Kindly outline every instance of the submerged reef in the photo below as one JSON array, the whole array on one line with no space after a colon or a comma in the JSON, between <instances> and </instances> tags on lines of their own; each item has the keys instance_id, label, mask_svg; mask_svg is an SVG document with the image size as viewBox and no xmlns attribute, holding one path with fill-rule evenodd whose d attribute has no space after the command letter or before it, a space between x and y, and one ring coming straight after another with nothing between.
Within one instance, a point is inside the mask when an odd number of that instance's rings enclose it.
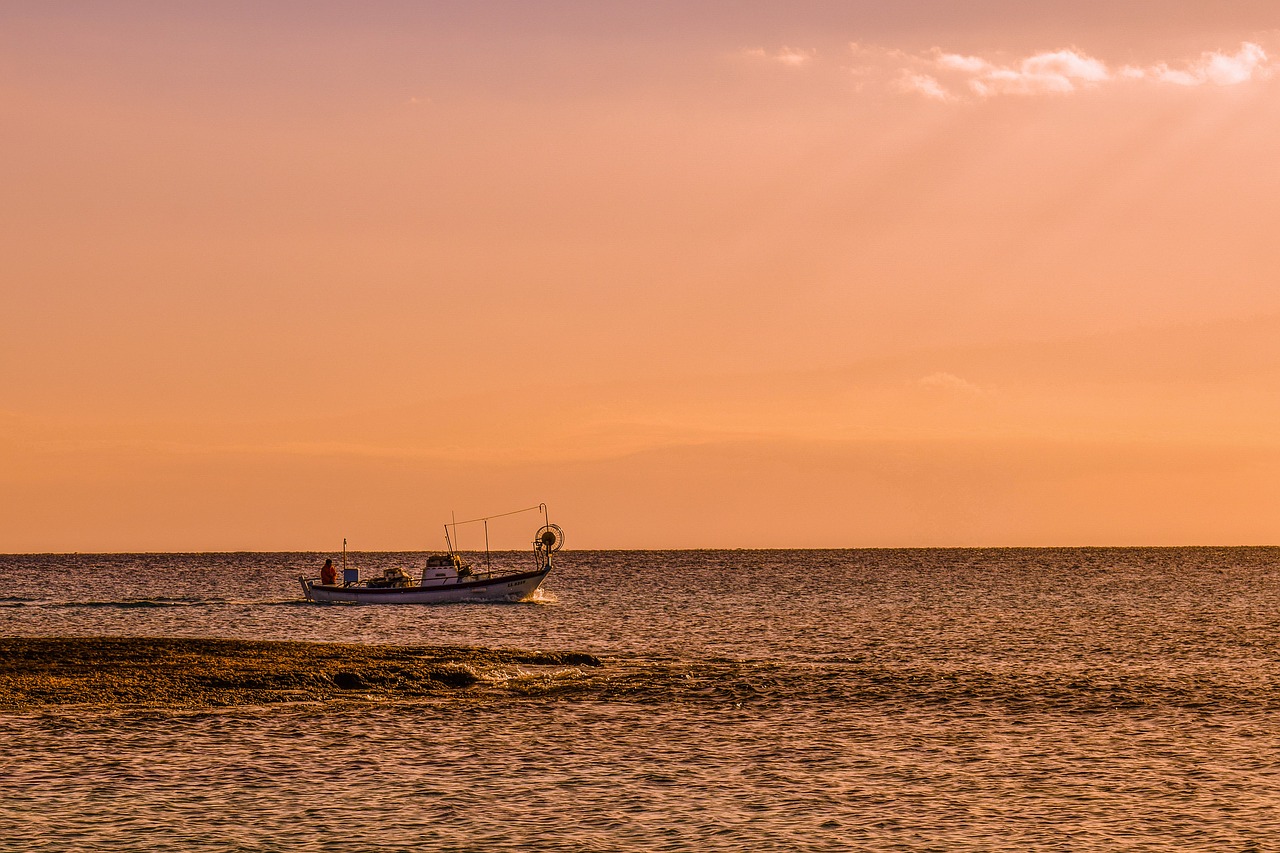
<instances>
[{"instance_id":1,"label":"submerged reef","mask_svg":"<svg viewBox=\"0 0 1280 853\"><path fill-rule=\"evenodd\" d=\"M181 709L277 705L285 703L482 702L518 699L709 705L735 711L747 705L783 704L794 710L836 703L843 708L897 706L905 712L932 711L944 706L1001 707L1004 713L1038 713L1048 710L1081 714L1176 707L1198 712L1207 709L1270 713L1280 710L1280 691L1265 669L1201 667L1164 672L1124 665L1035 667L1012 663L977 667L936 660L833 655L810 661L746 660L703 656L669 657L610 656L606 666L592 654L483 648L254 641L197 638L63 637L55 638L0 638L0 714L87 709Z\"/></svg>"},{"instance_id":2,"label":"submerged reef","mask_svg":"<svg viewBox=\"0 0 1280 853\"><path fill-rule=\"evenodd\" d=\"M203 707L353 699L394 701L464 693L499 682L517 694L568 669L601 666L600 660L590 654L571 652L552 653L467 647L441 647L292 642L262 642L227 639L108 637L57 637L49 638L0 638L0 711L23 711L65 705L168 707Z\"/></svg>"}]
</instances>

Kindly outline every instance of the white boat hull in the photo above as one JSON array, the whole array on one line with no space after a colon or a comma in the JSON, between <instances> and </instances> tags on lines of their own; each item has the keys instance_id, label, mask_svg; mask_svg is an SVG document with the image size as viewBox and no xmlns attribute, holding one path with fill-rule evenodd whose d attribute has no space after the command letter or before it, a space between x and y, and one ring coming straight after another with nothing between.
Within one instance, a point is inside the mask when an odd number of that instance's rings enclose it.
<instances>
[{"instance_id":1,"label":"white boat hull","mask_svg":"<svg viewBox=\"0 0 1280 853\"><path fill-rule=\"evenodd\" d=\"M551 565L536 571L501 575L431 586L382 587L326 585L304 578L300 578L304 594L308 601L320 603L385 604L425 604L471 602L512 602L526 599L534 593L551 570Z\"/></svg>"}]
</instances>

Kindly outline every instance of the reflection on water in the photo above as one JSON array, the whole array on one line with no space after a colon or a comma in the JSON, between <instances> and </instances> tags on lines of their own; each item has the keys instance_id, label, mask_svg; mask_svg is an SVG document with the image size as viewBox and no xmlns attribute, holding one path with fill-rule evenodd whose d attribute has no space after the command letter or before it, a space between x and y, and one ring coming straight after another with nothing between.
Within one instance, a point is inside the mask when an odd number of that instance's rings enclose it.
<instances>
[{"instance_id":1,"label":"reflection on water","mask_svg":"<svg viewBox=\"0 0 1280 853\"><path fill-rule=\"evenodd\" d=\"M551 577L542 604L388 608L307 606L295 604L296 575L318 566L317 554L0 557L0 617L9 635L129 634L480 645L594 651L607 663L571 686L523 697L488 693L408 704L347 703L195 712L66 709L0 717L0 848L30 850L694 849L703 850L1025 850L1029 849L1266 850L1280 834L1280 551L1267 549L571 553ZM420 555L358 555L370 569Z\"/></svg>"}]
</instances>

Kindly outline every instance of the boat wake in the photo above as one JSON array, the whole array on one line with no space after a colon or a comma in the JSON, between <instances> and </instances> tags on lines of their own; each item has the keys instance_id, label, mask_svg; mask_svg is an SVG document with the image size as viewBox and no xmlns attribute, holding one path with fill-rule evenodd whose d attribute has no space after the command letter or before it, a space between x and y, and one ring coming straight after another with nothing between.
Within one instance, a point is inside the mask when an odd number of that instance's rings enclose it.
<instances>
[{"instance_id":1,"label":"boat wake","mask_svg":"<svg viewBox=\"0 0 1280 853\"><path fill-rule=\"evenodd\" d=\"M69 610L88 609L136 609L202 607L233 605L258 605L262 602L221 598L187 597L163 597L129 598L114 600L58 600L39 598L10 597L5 599L0 599L0 608L8 607L12 608L25 607Z\"/></svg>"}]
</instances>

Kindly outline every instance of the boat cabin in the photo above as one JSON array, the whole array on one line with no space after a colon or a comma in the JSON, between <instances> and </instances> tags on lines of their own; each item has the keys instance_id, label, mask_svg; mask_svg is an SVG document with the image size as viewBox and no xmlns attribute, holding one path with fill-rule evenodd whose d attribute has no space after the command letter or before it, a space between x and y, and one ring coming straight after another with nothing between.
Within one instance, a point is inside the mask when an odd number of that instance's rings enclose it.
<instances>
[{"instance_id":1,"label":"boat cabin","mask_svg":"<svg viewBox=\"0 0 1280 853\"><path fill-rule=\"evenodd\" d=\"M457 554L435 554L429 556L421 578L421 586L425 587L459 583L463 579L472 575L471 567L466 566Z\"/></svg>"}]
</instances>

